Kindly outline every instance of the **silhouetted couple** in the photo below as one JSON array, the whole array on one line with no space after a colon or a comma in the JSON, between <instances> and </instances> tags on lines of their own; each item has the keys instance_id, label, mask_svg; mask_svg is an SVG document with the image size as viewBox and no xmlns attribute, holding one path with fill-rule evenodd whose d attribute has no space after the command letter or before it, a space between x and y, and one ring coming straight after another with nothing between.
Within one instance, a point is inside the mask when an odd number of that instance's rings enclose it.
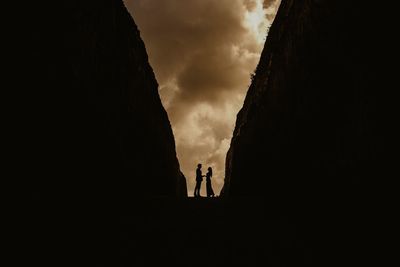
<instances>
[{"instance_id":1,"label":"silhouetted couple","mask_svg":"<svg viewBox=\"0 0 400 267\"><path fill-rule=\"evenodd\" d=\"M202 165L200 164L198 164L196 171L196 184L194 192L194 196L196 197L200 197L200 192L201 184L203 180L203 177L206 177L206 191L207 197L213 197L215 196L212 188L211 181L212 173L212 169L210 166L206 175L202 175L202 170L201 172Z\"/></svg>"}]
</instances>

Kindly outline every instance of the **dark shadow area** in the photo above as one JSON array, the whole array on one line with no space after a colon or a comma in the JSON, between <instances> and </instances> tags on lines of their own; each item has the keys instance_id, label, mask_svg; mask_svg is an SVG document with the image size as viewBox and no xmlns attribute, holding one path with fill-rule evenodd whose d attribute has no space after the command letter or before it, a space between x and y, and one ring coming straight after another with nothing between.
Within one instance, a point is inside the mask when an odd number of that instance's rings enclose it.
<instances>
[{"instance_id":1,"label":"dark shadow area","mask_svg":"<svg viewBox=\"0 0 400 267\"><path fill-rule=\"evenodd\" d=\"M22 156L18 157L18 177L26 177L28 190L23 216L24 245L28 250L23 255L31 265L107 266L359 266L373 260L383 261L378 246L388 245L378 237L386 229L388 217L382 203L387 185L383 185L391 167L388 150L388 125L395 124L386 101L389 95L379 72L383 50L372 54L383 42L370 37L371 32L378 32L382 23L365 26L370 14L377 14L376 5L359 4L355 1L346 2L346 9L336 1L284 0L271 30L255 76L238 119L227 160L226 179L222 198L187 198L186 184L176 156L174 139L167 115L158 96L156 81L137 27L120 0L69 0L50 4L42 2L30 7L35 18L25 25L31 53L27 60L26 85L20 88L24 99L17 102L19 127L15 149ZM207 195L213 195L210 170L206 176ZM199 183L204 178L199 170Z\"/></svg>"},{"instance_id":2,"label":"dark shadow area","mask_svg":"<svg viewBox=\"0 0 400 267\"><path fill-rule=\"evenodd\" d=\"M372 262L379 264L383 259L381 243L388 243L379 238L379 233L390 220L391 212L385 211L388 196L386 180L391 174L393 168L391 157L393 112L389 97L392 85L388 84L388 70L380 67L389 65L387 56L395 51L388 40L391 36L385 15L387 7L359 1L305 1L287 0L282 3L268 36L262 55L243 107L238 115L236 125L226 163L226 179L222 195L229 197L264 195L269 217L281 218L296 225L299 236L312 250L314 266L358 266ZM373 21L369 28L365 23L369 20Z\"/></svg>"},{"instance_id":3,"label":"dark shadow area","mask_svg":"<svg viewBox=\"0 0 400 267\"><path fill-rule=\"evenodd\" d=\"M296 239L296 226L287 220L264 216L268 213L261 198L241 198L228 200L202 197L204 198L190 198L179 201L168 199L153 199L149 201L151 209L137 209L134 215L121 216L121 233L120 252L122 256L118 259L122 266L159 266L167 263L177 266L261 266L309 266L312 256L311 251L301 239Z\"/></svg>"},{"instance_id":4,"label":"dark shadow area","mask_svg":"<svg viewBox=\"0 0 400 267\"><path fill-rule=\"evenodd\" d=\"M16 105L20 110L16 119L18 126L15 149L18 153L18 181L23 178L29 191L25 195L28 200L24 206L28 211L24 220L29 233L26 237L29 250L27 258L32 262L53 265L63 264L88 266L110 264L110 260L101 262L102 254L115 262L115 254L111 253L117 245L119 214L130 211L139 203L146 205L143 196L159 196L178 198L187 196L185 179L180 170L175 150L175 142L169 121L158 94L158 85L148 59L146 51L135 23L120 0L78 1L73 0L54 3L42 1L27 4L24 9L28 10L24 32L29 56L24 60L21 78L25 82L17 90L20 94Z\"/></svg>"}]
</instances>

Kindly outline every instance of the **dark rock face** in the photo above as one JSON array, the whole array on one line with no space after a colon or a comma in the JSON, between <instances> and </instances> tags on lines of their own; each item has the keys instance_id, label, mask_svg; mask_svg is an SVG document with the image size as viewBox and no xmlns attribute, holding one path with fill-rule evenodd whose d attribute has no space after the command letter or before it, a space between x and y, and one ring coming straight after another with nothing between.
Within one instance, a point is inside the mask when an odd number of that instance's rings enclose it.
<instances>
[{"instance_id":1,"label":"dark rock face","mask_svg":"<svg viewBox=\"0 0 400 267\"><path fill-rule=\"evenodd\" d=\"M371 208L374 201L370 189L379 184L379 180L386 168L385 124L389 113L382 100L386 95L381 83L385 79L378 74L379 70L380 37L371 38L372 32L381 32L379 17L375 19L371 29L364 24L372 14L379 14L379 10L373 11L372 6L356 1L310 1L283 0L280 9L272 26L254 78L247 94L244 105L238 116L226 163L226 179L222 194L231 197L253 195L264 196L269 216L286 214L306 240L314 238L310 246L332 252L332 247L341 246L343 251L331 257L337 260L347 253L355 258L358 253L367 253L361 249L363 241L362 231L366 230L362 225L366 220L366 210ZM376 193L380 190L372 189Z\"/></svg>"},{"instance_id":2,"label":"dark rock face","mask_svg":"<svg viewBox=\"0 0 400 267\"><path fill-rule=\"evenodd\" d=\"M119 205L127 205L136 196L187 196L186 183L176 156L174 138L169 121L158 94L158 85L148 59L144 44L140 38L139 31L121 0L98 0L94 1L60 1L54 6L37 4L38 11L34 26L29 26L30 40L33 55L32 66L34 90L30 93L35 107L31 110L30 126L33 132L28 141L32 155L32 170L39 174L37 179L32 179L32 187L40 193L51 197L72 199L89 200L98 203L115 203Z\"/></svg>"},{"instance_id":3,"label":"dark rock face","mask_svg":"<svg viewBox=\"0 0 400 267\"><path fill-rule=\"evenodd\" d=\"M265 195L288 195L300 188L313 190L316 184L329 185L332 189L344 185L350 186L358 184L365 175L371 176L377 174L378 152L384 145L378 129L378 115L380 104L375 87L378 83L374 68L374 60L369 50L373 45L368 39L368 31L373 30L362 27L368 8L350 4L343 8L332 1L289 1L283 1L270 32L255 76L247 94L243 108L238 114L236 126L227 159L224 193L230 195L260 194Z\"/></svg>"}]
</instances>

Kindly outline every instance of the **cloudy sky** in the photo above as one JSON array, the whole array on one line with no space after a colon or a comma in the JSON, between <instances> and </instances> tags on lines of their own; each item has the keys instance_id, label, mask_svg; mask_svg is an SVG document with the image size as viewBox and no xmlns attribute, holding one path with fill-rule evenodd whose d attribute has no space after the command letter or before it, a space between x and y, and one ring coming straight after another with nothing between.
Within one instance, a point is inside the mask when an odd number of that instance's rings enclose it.
<instances>
[{"instance_id":1,"label":"cloudy sky","mask_svg":"<svg viewBox=\"0 0 400 267\"><path fill-rule=\"evenodd\" d=\"M195 180L195 170L198 163L202 163L204 174L208 165L214 168L213 184L214 190L218 196L223 184L226 152L228 150L236 119L236 115L242 106L250 81L250 75L256 68L268 29L275 15L280 0L124 0L140 31L159 85L160 96L169 116L175 137L178 157L183 172L187 179L189 195L193 195ZM205 186L202 185L202 195L205 195Z\"/></svg>"}]
</instances>

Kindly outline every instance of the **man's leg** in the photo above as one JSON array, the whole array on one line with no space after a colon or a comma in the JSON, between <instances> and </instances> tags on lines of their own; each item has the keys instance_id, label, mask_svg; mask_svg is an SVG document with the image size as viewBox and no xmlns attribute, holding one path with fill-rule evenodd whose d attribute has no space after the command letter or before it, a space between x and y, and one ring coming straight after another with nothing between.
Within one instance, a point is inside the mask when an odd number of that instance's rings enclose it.
<instances>
[{"instance_id":1,"label":"man's leg","mask_svg":"<svg viewBox=\"0 0 400 267\"><path fill-rule=\"evenodd\" d=\"M200 193L201 186L201 182L198 182L198 196L200 197L201 196Z\"/></svg>"},{"instance_id":2,"label":"man's leg","mask_svg":"<svg viewBox=\"0 0 400 267\"><path fill-rule=\"evenodd\" d=\"M196 181L195 190L194 191L194 195L195 197L199 195L199 182Z\"/></svg>"}]
</instances>

